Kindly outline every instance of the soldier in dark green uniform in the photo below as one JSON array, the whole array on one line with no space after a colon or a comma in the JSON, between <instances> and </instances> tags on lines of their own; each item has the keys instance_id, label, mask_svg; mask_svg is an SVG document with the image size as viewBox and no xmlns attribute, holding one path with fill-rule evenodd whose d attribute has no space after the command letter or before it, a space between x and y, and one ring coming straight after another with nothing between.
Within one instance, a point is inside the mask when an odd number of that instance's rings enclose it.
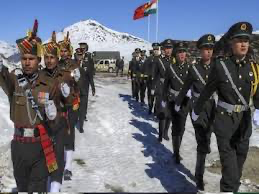
<instances>
[{"instance_id":1,"label":"soldier in dark green uniform","mask_svg":"<svg viewBox=\"0 0 259 194\"><path fill-rule=\"evenodd\" d=\"M256 109L259 109L259 94L256 90L258 83L258 66L250 58L248 53L252 31L252 25L247 22L240 22L233 25L228 32L228 36L232 51L232 55L229 57L222 58L216 61L214 66L210 73L208 81L204 89L201 93L194 107L192 114L192 120L199 122L199 116L203 111L206 103L216 90L218 93L218 99L213 127L216 135L221 164L222 166L222 177L220 183L220 191L225 192L236 192L239 190L240 182L242 175L243 166L246 159L249 148L249 141L252 131L250 101L252 98Z\"/></svg>"},{"instance_id":2,"label":"soldier in dark green uniform","mask_svg":"<svg viewBox=\"0 0 259 194\"><path fill-rule=\"evenodd\" d=\"M86 61L85 59L84 61L84 53L85 53L83 49L80 49L77 54L77 61L80 67L80 75L81 75L78 83L80 90L80 97L79 116L79 132L82 133L84 132L83 125L84 125L84 121L87 121L86 117L87 113L88 103L89 90L89 86L91 86L93 96L95 95L95 91L94 78L93 80L94 74L93 70L91 67L90 63L88 63L90 59Z\"/></svg>"},{"instance_id":3,"label":"soldier in dark green uniform","mask_svg":"<svg viewBox=\"0 0 259 194\"><path fill-rule=\"evenodd\" d=\"M180 42L175 45L175 50L176 56L175 58L171 58L168 62L166 77L164 91L165 89L164 95L165 95L164 99L168 99L162 102L162 103L166 104L170 112L166 118L165 128L163 132L165 139L169 139L167 134L170 123L172 120L172 139L174 155L176 163L179 164L181 159L180 154L180 147L182 139L184 133L187 116L189 112L189 96L183 96L183 105L181 111L177 112L174 110L175 105L175 101L181 90L184 84L184 81L188 74L188 70L190 65L187 62L187 46L184 42Z\"/></svg>"},{"instance_id":4,"label":"soldier in dark green uniform","mask_svg":"<svg viewBox=\"0 0 259 194\"><path fill-rule=\"evenodd\" d=\"M29 33L26 37L16 41L21 54L21 59L22 69L17 68L10 73L6 67L0 64L0 85L8 96L10 104L10 117L14 124L14 135L11 144L11 153L13 165L13 172L17 187L19 192L47 192L47 181L49 173L50 173L58 169L56 158L53 149L53 145L50 137L55 130L48 127L50 122L55 122L57 115L56 103L54 98L54 94L59 92L56 87L57 82L50 79L40 72L38 70L38 66L41 60L41 39L37 37L37 31L38 23L36 19L34 24L33 31Z\"/></svg>"},{"instance_id":5,"label":"soldier in dark green uniform","mask_svg":"<svg viewBox=\"0 0 259 194\"><path fill-rule=\"evenodd\" d=\"M165 56L163 57L160 55L154 57L152 79L153 77L152 85L152 89L155 89L154 93L156 98L155 107L156 112L155 114L159 120L159 133L158 142L162 142L164 127L165 129L165 120L166 116L168 113L168 109L165 103L163 102L165 101L164 96L164 91L165 93L164 87L166 75L167 70L171 62L172 58L173 46L173 41L170 39L168 39L163 42L163 48L165 52Z\"/></svg>"},{"instance_id":6,"label":"soldier in dark green uniform","mask_svg":"<svg viewBox=\"0 0 259 194\"><path fill-rule=\"evenodd\" d=\"M85 42L80 42L79 44L81 51L79 52L83 52L83 56L82 56L85 66L87 66L88 70L94 73L92 74L95 75L95 70L93 58L92 53L88 51L89 49L89 47L87 43Z\"/></svg>"},{"instance_id":7,"label":"soldier in dark green uniform","mask_svg":"<svg viewBox=\"0 0 259 194\"><path fill-rule=\"evenodd\" d=\"M141 50L141 54L139 66L140 66L140 75L139 79L140 93L140 100L143 106L145 103L145 96L147 84L147 77L148 77L146 73L144 72L146 72L144 63L145 63L147 57L146 54L146 50Z\"/></svg>"},{"instance_id":8,"label":"soldier in dark green uniform","mask_svg":"<svg viewBox=\"0 0 259 194\"><path fill-rule=\"evenodd\" d=\"M201 56L201 60L199 60L189 68L188 74L184 81L184 84L175 102L176 111L179 111L181 107L185 97L191 88L192 91L192 99L191 97L192 104L194 104L208 81L208 77L213 67L212 59L213 51L213 47L215 43L215 37L211 34L206 34L199 39L197 43L197 48L200 49ZM215 101L213 97L207 101L201 116L205 122L199 123L192 121L195 130L195 134L197 145L197 156L195 173L197 188L200 190L204 190L204 184L203 177L205 168L205 164L206 154L210 153L210 141L212 129L211 125L213 121L213 114L215 105Z\"/></svg>"},{"instance_id":9,"label":"soldier in dark green uniform","mask_svg":"<svg viewBox=\"0 0 259 194\"><path fill-rule=\"evenodd\" d=\"M78 121L78 114L80 99L80 90L78 84L78 82L80 78L80 68L77 62L70 57L72 57L73 49L70 42L69 36L69 32L67 32L67 36L63 39L65 40L59 42L60 54L59 68L61 68L61 70L68 71L74 79L71 83L70 85L72 92L73 97L74 99L73 104L72 106L68 108L68 116L70 128L70 133L66 135L65 150L65 159L66 161L64 175L64 180L71 180L72 174L72 156L73 152L75 149L75 127Z\"/></svg>"}]
</instances>

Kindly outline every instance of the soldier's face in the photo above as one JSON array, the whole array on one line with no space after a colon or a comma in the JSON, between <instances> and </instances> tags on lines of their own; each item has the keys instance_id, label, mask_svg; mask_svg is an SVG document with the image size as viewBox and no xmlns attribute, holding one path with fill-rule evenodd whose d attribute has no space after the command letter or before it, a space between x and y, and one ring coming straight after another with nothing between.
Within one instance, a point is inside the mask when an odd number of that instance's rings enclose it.
<instances>
[{"instance_id":1,"label":"soldier's face","mask_svg":"<svg viewBox=\"0 0 259 194\"><path fill-rule=\"evenodd\" d=\"M50 54L46 54L45 56L44 54L44 59L45 65L47 69L53 69L57 66L58 62L58 60L57 56Z\"/></svg>"},{"instance_id":2,"label":"soldier's face","mask_svg":"<svg viewBox=\"0 0 259 194\"><path fill-rule=\"evenodd\" d=\"M167 56L171 56L173 51L173 48L164 48L165 55Z\"/></svg>"},{"instance_id":3,"label":"soldier's face","mask_svg":"<svg viewBox=\"0 0 259 194\"><path fill-rule=\"evenodd\" d=\"M180 51L176 53L176 57L179 62L181 63L185 62L187 56L185 51Z\"/></svg>"},{"instance_id":4,"label":"soldier's face","mask_svg":"<svg viewBox=\"0 0 259 194\"><path fill-rule=\"evenodd\" d=\"M35 55L29 54L24 54L21 56L21 60L22 68L25 74L30 75L34 73L38 70L38 66L40 62L39 58Z\"/></svg>"},{"instance_id":5,"label":"soldier's face","mask_svg":"<svg viewBox=\"0 0 259 194\"><path fill-rule=\"evenodd\" d=\"M154 52L153 52L155 56L157 56L161 55L161 50L159 49L154 49Z\"/></svg>"},{"instance_id":6,"label":"soldier's face","mask_svg":"<svg viewBox=\"0 0 259 194\"><path fill-rule=\"evenodd\" d=\"M213 48L206 47L202 47L201 50L201 56L203 61L207 61L210 60L213 54Z\"/></svg>"},{"instance_id":7,"label":"soldier's face","mask_svg":"<svg viewBox=\"0 0 259 194\"><path fill-rule=\"evenodd\" d=\"M70 58L70 53L68 49L64 48L63 47L60 51L60 55L63 60Z\"/></svg>"},{"instance_id":8,"label":"soldier's face","mask_svg":"<svg viewBox=\"0 0 259 194\"><path fill-rule=\"evenodd\" d=\"M239 57L243 57L248 53L250 42L249 44L249 40L250 39L241 37L239 38L234 38L231 43L232 51L234 55Z\"/></svg>"}]
</instances>

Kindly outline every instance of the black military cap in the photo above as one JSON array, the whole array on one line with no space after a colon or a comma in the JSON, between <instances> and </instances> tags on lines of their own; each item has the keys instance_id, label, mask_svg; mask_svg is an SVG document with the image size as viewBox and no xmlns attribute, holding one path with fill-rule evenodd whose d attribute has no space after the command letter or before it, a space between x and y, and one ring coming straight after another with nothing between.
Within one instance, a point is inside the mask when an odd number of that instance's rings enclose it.
<instances>
[{"instance_id":1,"label":"black military cap","mask_svg":"<svg viewBox=\"0 0 259 194\"><path fill-rule=\"evenodd\" d=\"M167 39L163 41L162 46L165 48L173 48L173 40L171 39Z\"/></svg>"},{"instance_id":2,"label":"black military cap","mask_svg":"<svg viewBox=\"0 0 259 194\"><path fill-rule=\"evenodd\" d=\"M152 45L153 49L158 49L161 45L158 43L153 43Z\"/></svg>"},{"instance_id":3,"label":"black military cap","mask_svg":"<svg viewBox=\"0 0 259 194\"><path fill-rule=\"evenodd\" d=\"M136 48L135 51L135 53L140 53L141 51L141 49L140 48Z\"/></svg>"},{"instance_id":4,"label":"black military cap","mask_svg":"<svg viewBox=\"0 0 259 194\"><path fill-rule=\"evenodd\" d=\"M187 44L183 42L178 42L175 46L176 52L183 51L185 51L186 53L187 49Z\"/></svg>"},{"instance_id":5,"label":"black military cap","mask_svg":"<svg viewBox=\"0 0 259 194\"><path fill-rule=\"evenodd\" d=\"M203 35L198 41L197 44L197 48L201 49L201 48L205 46L210 47L214 47L215 43L215 36L211 34L205 34L207 35Z\"/></svg>"},{"instance_id":6,"label":"black military cap","mask_svg":"<svg viewBox=\"0 0 259 194\"><path fill-rule=\"evenodd\" d=\"M89 45L85 42L81 42L77 44L80 46L87 46Z\"/></svg>"},{"instance_id":7,"label":"black military cap","mask_svg":"<svg viewBox=\"0 0 259 194\"><path fill-rule=\"evenodd\" d=\"M252 34L253 29L252 25L248 22L239 22L231 26L228 32L230 37L230 39L232 39L236 37L242 37L244 36L249 38L249 40Z\"/></svg>"}]
</instances>

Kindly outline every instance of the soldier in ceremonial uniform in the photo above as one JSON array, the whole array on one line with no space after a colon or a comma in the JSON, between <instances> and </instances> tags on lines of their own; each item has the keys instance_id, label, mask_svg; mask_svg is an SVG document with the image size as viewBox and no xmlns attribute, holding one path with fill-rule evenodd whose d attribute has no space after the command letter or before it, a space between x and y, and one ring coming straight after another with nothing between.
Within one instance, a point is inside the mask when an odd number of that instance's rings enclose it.
<instances>
[{"instance_id":1,"label":"soldier in ceremonial uniform","mask_svg":"<svg viewBox=\"0 0 259 194\"><path fill-rule=\"evenodd\" d=\"M257 88L258 84L258 65L251 60L248 53L252 31L252 25L247 22L238 22L231 27L228 32L232 55L228 57L217 59L209 76L207 84L201 93L194 107L192 114L192 119L198 122L202 113L204 109L204 106L214 92L218 91L218 99L213 127L216 135L221 164L222 166L222 177L220 183L220 191L225 192L236 192L239 190L240 182L242 175L243 166L246 159L249 148L249 140L252 132L251 113L250 107L252 98L255 108L259 109L259 96Z\"/></svg>"},{"instance_id":2,"label":"soldier in ceremonial uniform","mask_svg":"<svg viewBox=\"0 0 259 194\"><path fill-rule=\"evenodd\" d=\"M55 122L49 123L51 127L56 129L55 142L54 148L56 155L59 168L51 174L50 192L60 192L60 188L62 183L64 168L65 163L64 162L64 156L65 134L69 134L70 132L68 117L67 113L68 109L72 107L73 98L70 91L70 84L73 83L73 79L71 76L70 71L65 70L61 70L58 66L60 50L59 52L59 46L56 41L56 36L55 32L53 32L51 41L43 46L44 61L46 68L41 71L47 77L53 79L53 82L58 81L57 87L61 90L61 96L56 93L54 97L58 103L56 105L58 114L57 115L57 119L55 119Z\"/></svg>"},{"instance_id":3,"label":"soldier in ceremonial uniform","mask_svg":"<svg viewBox=\"0 0 259 194\"><path fill-rule=\"evenodd\" d=\"M84 60L84 50L82 49L80 49L77 54L78 63L80 67L80 75L81 75L78 83L80 90L80 97L79 116L79 132L82 133L84 132L83 125L84 125L84 121L87 121L86 117L87 113L88 104L89 88L89 84L91 87L93 96L95 95L95 91L94 78L93 80L94 75L92 74L94 74L93 70L89 64L89 60L87 61Z\"/></svg>"},{"instance_id":4,"label":"soldier in ceremonial uniform","mask_svg":"<svg viewBox=\"0 0 259 194\"><path fill-rule=\"evenodd\" d=\"M57 163L51 139L52 134L56 129L49 128L49 123L54 121L57 116L57 110L54 95L57 91L56 82L41 73L38 69L41 58L41 39L37 37L38 22L35 20L33 31L29 32L27 36L16 41L21 54L21 59L22 69L16 69L10 73L6 67L0 64L0 85L4 90L9 99L10 105L10 118L14 124L14 135L11 144L11 153L13 165L13 171L17 186L19 192L47 192L47 181L49 173L50 173L58 169Z\"/></svg>"},{"instance_id":5,"label":"soldier in ceremonial uniform","mask_svg":"<svg viewBox=\"0 0 259 194\"><path fill-rule=\"evenodd\" d=\"M73 99L74 99L71 107L68 108L68 117L70 130L70 134L66 134L65 150L65 162L66 160L64 175L64 180L71 180L72 174L72 156L73 152L75 149L75 127L77 123L78 119L78 114L80 99L80 92L78 84L78 82L80 78L80 68L78 64L75 60L71 59L73 51L73 49L70 42L69 36L69 32L67 32L67 36L63 39L65 40L59 42L60 54L61 59L60 59L59 63L59 67L61 70L68 71L73 78L73 81L71 81L70 86L72 91Z\"/></svg>"},{"instance_id":6,"label":"soldier in ceremonial uniform","mask_svg":"<svg viewBox=\"0 0 259 194\"><path fill-rule=\"evenodd\" d=\"M165 94L164 96L165 89L164 91L164 86L166 75L167 68L170 64L172 58L173 46L173 41L170 39L168 39L163 42L163 47L165 55L164 58L160 55L155 56L154 59L153 65L154 65L153 69L152 78L153 78L152 85L152 89L155 90L154 93L156 100L155 104L156 115L159 120L159 133L158 142L162 142L164 127L165 129L165 120L168 113L168 110L166 104L164 103L165 99L164 98Z\"/></svg>"},{"instance_id":7,"label":"soldier in ceremonial uniform","mask_svg":"<svg viewBox=\"0 0 259 194\"><path fill-rule=\"evenodd\" d=\"M85 66L87 66L88 70L92 72L94 76L95 74L95 69L94 64L93 57L92 53L88 52L89 48L88 44L85 42L80 42L79 45L81 50L79 51L83 53L83 56L82 56L84 63Z\"/></svg>"},{"instance_id":8,"label":"soldier in ceremonial uniform","mask_svg":"<svg viewBox=\"0 0 259 194\"><path fill-rule=\"evenodd\" d=\"M146 60L146 50L141 50L141 56L139 65L140 67L140 73L139 82L140 96L140 100L143 106L145 103L145 96L147 84L147 79L148 75L146 73L147 69L146 71L146 66L144 65Z\"/></svg>"},{"instance_id":9,"label":"soldier in ceremonial uniform","mask_svg":"<svg viewBox=\"0 0 259 194\"><path fill-rule=\"evenodd\" d=\"M187 62L187 56L186 58L187 50L187 46L184 42L180 42L175 45L175 49L176 57L174 58L172 57L167 60L168 65L166 66L167 70L165 84L165 90L164 95L166 100L161 102L166 105L170 111L166 119L165 127L163 133L164 138L168 140L168 128L172 119L172 139L175 161L178 165L181 159L179 151L183 135L184 134L186 121L189 110L189 95L183 97L183 105L181 111L177 112L174 110L175 105L175 101L184 84L184 81L188 74L188 70L190 65Z\"/></svg>"},{"instance_id":10,"label":"soldier in ceremonial uniform","mask_svg":"<svg viewBox=\"0 0 259 194\"><path fill-rule=\"evenodd\" d=\"M192 99L191 97L192 104L194 104L208 81L208 77L210 73L213 66L212 59L213 51L213 47L215 43L215 39L214 35L210 34L206 34L199 39L197 43L197 48L200 49L201 56L201 60L198 61L189 68L188 74L184 81L184 84L175 102L176 111L179 111L181 106L184 101L184 99L189 91L192 90ZM197 156L195 173L197 188L200 190L204 190L204 184L203 177L205 168L205 164L206 154L210 153L210 141L212 129L213 115L215 105L215 101L213 95L206 103L202 115L203 119L203 123L192 122L195 130L195 135L197 143Z\"/></svg>"}]
</instances>

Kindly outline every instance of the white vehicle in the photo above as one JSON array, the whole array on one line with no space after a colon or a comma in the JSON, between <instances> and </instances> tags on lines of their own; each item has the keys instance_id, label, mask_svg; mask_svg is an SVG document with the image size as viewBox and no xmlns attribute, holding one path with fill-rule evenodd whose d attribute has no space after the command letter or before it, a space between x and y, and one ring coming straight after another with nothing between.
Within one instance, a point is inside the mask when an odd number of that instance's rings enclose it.
<instances>
[{"instance_id":1,"label":"white vehicle","mask_svg":"<svg viewBox=\"0 0 259 194\"><path fill-rule=\"evenodd\" d=\"M116 68L116 60L110 59L102 59L104 60L100 60L95 64L95 68L98 73L98 71L101 72L111 72L109 73L115 72Z\"/></svg>"}]
</instances>

